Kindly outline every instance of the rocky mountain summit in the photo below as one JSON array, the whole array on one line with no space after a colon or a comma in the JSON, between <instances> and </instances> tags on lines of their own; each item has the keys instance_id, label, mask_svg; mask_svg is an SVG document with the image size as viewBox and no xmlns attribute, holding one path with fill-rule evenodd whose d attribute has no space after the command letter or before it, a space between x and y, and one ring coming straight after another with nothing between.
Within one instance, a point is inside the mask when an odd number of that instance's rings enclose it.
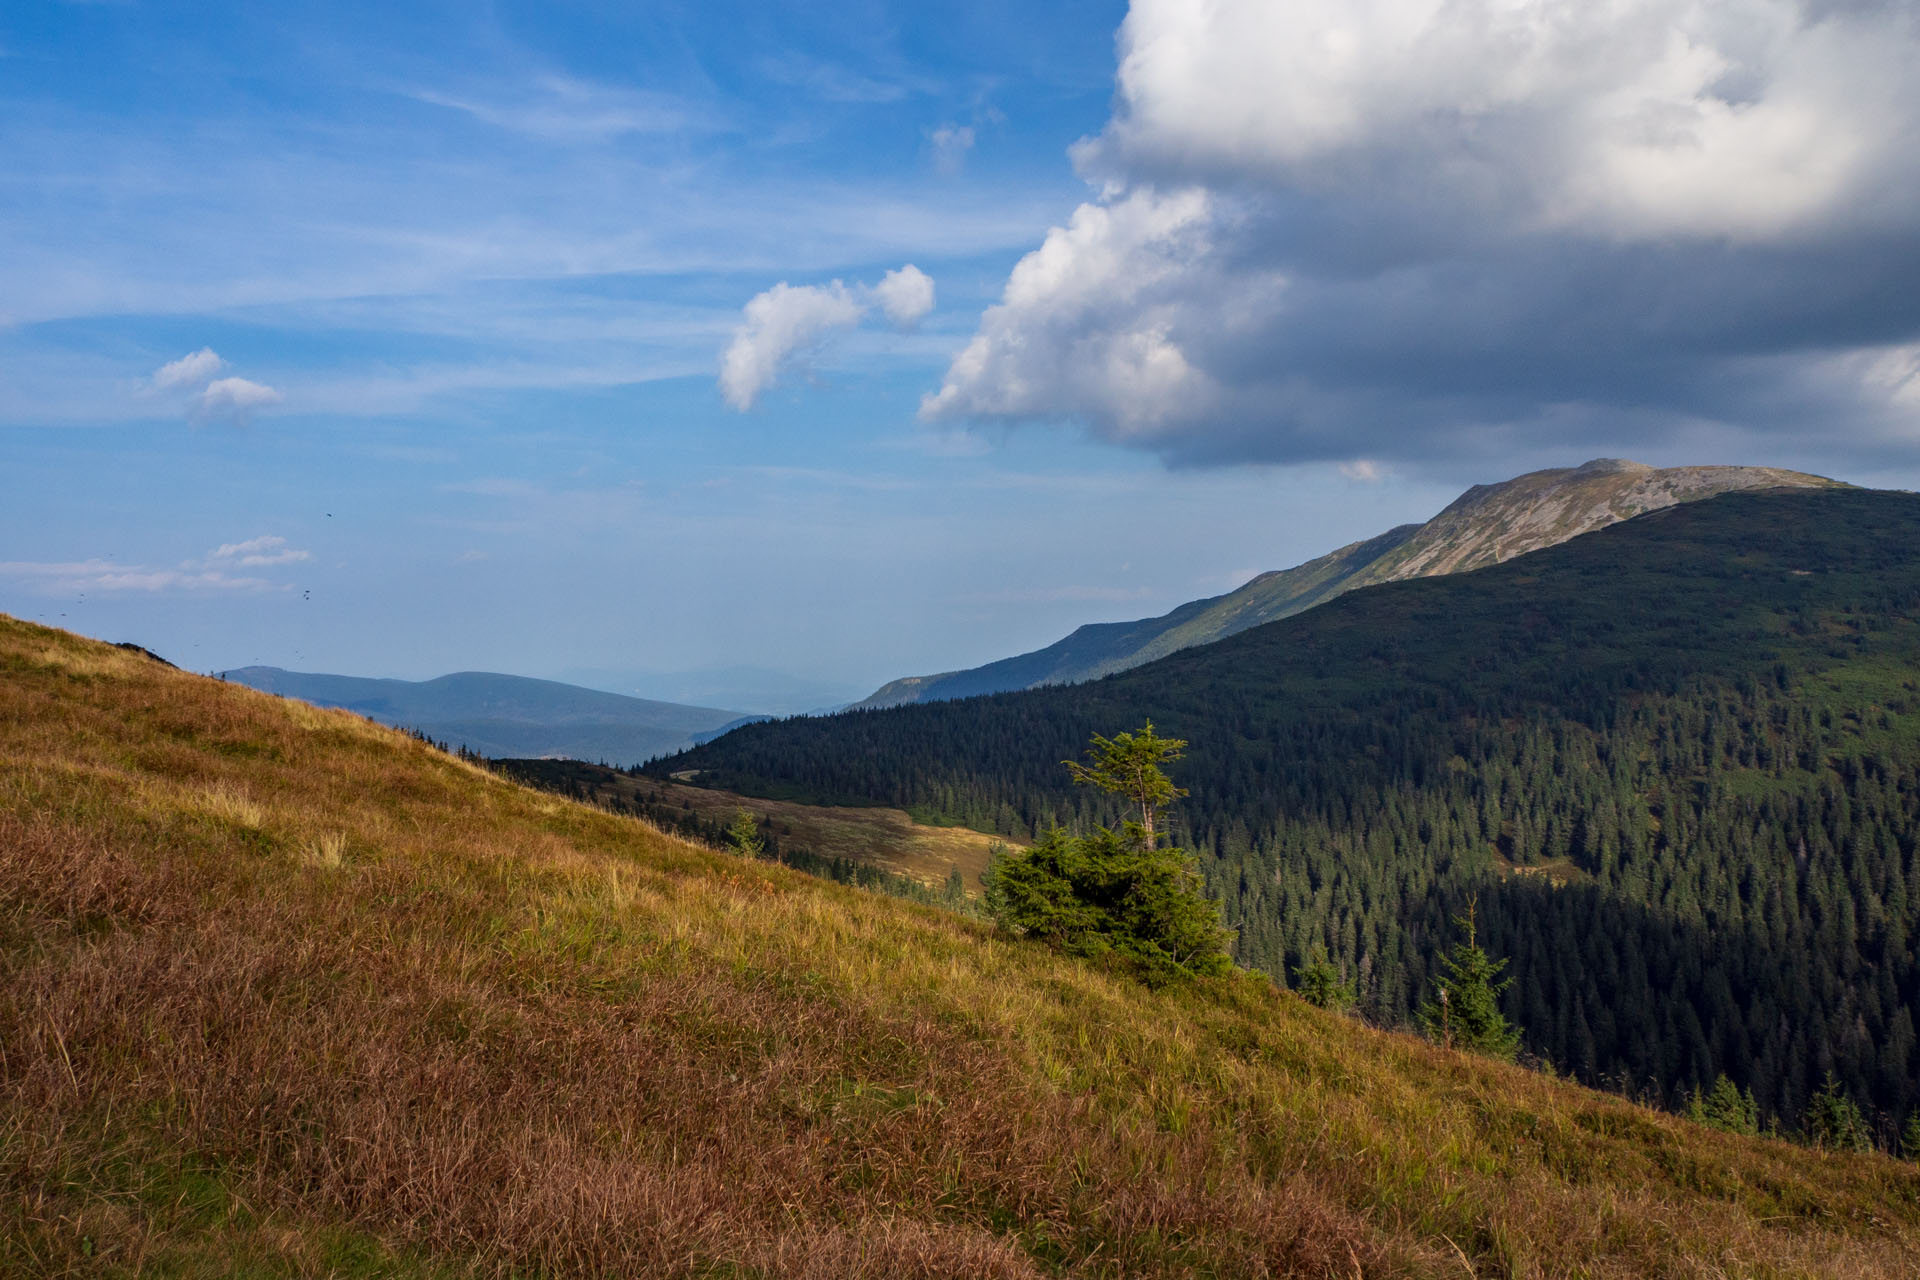
<instances>
[{"instance_id":1,"label":"rocky mountain summit","mask_svg":"<svg viewBox=\"0 0 1920 1280\"><path fill-rule=\"evenodd\" d=\"M1787 487L1835 487L1838 482L1802 473L1767 467L1695 466L1658 469L1625 459L1595 459L1575 468L1537 471L1499 484L1474 486L1400 545L1355 575L1349 586L1472 570L1549 546L1646 512L1731 491Z\"/></svg>"}]
</instances>

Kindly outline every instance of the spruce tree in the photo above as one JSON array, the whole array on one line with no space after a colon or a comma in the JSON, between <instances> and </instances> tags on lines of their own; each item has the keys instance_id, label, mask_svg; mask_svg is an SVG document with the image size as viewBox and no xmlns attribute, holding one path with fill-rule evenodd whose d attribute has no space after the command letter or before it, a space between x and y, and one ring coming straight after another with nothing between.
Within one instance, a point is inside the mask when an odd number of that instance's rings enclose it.
<instances>
[{"instance_id":1,"label":"spruce tree","mask_svg":"<svg viewBox=\"0 0 1920 1280\"><path fill-rule=\"evenodd\" d=\"M1690 1098L1687 1110L1688 1119L1729 1132L1752 1135L1759 1133L1759 1119L1757 1102L1750 1090L1742 1090L1723 1074L1717 1077L1712 1087L1704 1094L1696 1087Z\"/></svg>"},{"instance_id":2,"label":"spruce tree","mask_svg":"<svg viewBox=\"0 0 1920 1280\"><path fill-rule=\"evenodd\" d=\"M1303 999L1320 1008L1344 1010L1355 1003L1356 996L1351 984L1343 980L1342 974L1332 964L1324 947L1316 948L1309 961L1295 968L1296 989Z\"/></svg>"},{"instance_id":3,"label":"spruce tree","mask_svg":"<svg viewBox=\"0 0 1920 1280\"><path fill-rule=\"evenodd\" d=\"M1090 955L1116 951L1140 963L1150 979L1178 972L1219 976L1232 968L1228 953L1235 934L1221 926L1219 905L1207 896L1193 856L1183 848L1156 848L1151 823L1156 807L1184 795L1159 768L1159 761L1176 758L1185 742L1157 738L1150 723L1140 733L1092 738L1095 767L1070 765L1077 780L1125 794L1141 806L1142 821L1127 821L1119 832L1101 826L1081 837L1055 825L1018 854L996 845L984 880L985 904L998 925L1073 954Z\"/></svg>"},{"instance_id":4,"label":"spruce tree","mask_svg":"<svg viewBox=\"0 0 1920 1280\"><path fill-rule=\"evenodd\" d=\"M1476 943L1476 899L1469 899L1467 915L1455 919L1466 935L1444 960L1446 972L1437 979L1438 996L1423 1009L1422 1020L1429 1033L1449 1046L1509 1061L1516 1055L1521 1036L1500 1012L1498 999L1513 980L1499 978L1508 961L1495 961Z\"/></svg>"},{"instance_id":5,"label":"spruce tree","mask_svg":"<svg viewBox=\"0 0 1920 1280\"><path fill-rule=\"evenodd\" d=\"M1088 752L1092 764L1063 761L1077 783L1120 794L1139 807L1143 846L1150 851L1156 846L1156 814L1161 807L1189 793L1174 785L1160 766L1180 758L1188 744L1185 740L1159 738L1149 720L1138 733L1123 732L1110 739L1094 734Z\"/></svg>"},{"instance_id":6,"label":"spruce tree","mask_svg":"<svg viewBox=\"0 0 1920 1280\"><path fill-rule=\"evenodd\" d=\"M1806 1140L1813 1145L1824 1149L1858 1151L1870 1150L1873 1145L1871 1132L1859 1107L1846 1092L1830 1070L1822 1087L1810 1101L1803 1124Z\"/></svg>"},{"instance_id":7,"label":"spruce tree","mask_svg":"<svg viewBox=\"0 0 1920 1280\"><path fill-rule=\"evenodd\" d=\"M726 836L728 845L734 852L746 857L757 857L764 851L765 843L755 819L749 810L740 807L733 822L727 829Z\"/></svg>"},{"instance_id":8,"label":"spruce tree","mask_svg":"<svg viewBox=\"0 0 1920 1280\"><path fill-rule=\"evenodd\" d=\"M1901 1139L1901 1154L1904 1159L1915 1162L1920 1162L1920 1110L1909 1116Z\"/></svg>"}]
</instances>

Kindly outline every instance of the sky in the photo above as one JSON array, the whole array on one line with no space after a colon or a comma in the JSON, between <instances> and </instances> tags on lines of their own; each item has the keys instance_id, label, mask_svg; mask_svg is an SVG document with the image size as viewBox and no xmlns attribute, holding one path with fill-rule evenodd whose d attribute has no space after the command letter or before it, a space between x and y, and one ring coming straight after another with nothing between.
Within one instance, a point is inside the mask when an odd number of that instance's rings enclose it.
<instances>
[{"instance_id":1,"label":"sky","mask_svg":"<svg viewBox=\"0 0 1920 1280\"><path fill-rule=\"evenodd\" d=\"M1082 623L1149 616L1438 510L1467 485L1598 457L1790 466L1869 485L1920 488L1920 32L1912 0L1254 0L940 4L19 3L0 9L0 610L152 649L196 671L256 664L412 679L472 668L575 680L651 695L780 712L860 696L892 678L970 666L1049 643Z\"/></svg>"}]
</instances>

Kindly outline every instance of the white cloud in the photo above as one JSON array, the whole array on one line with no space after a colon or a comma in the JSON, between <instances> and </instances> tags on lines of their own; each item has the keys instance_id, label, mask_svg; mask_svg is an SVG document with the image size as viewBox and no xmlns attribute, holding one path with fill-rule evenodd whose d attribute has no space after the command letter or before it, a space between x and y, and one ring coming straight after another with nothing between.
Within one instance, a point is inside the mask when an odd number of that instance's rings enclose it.
<instances>
[{"instance_id":1,"label":"white cloud","mask_svg":"<svg viewBox=\"0 0 1920 1280\"><path fill-rule=\"evenodd\" d=\"M793 286L782 281L750 300L722 358L718 382L725 401L737 410L748 411L794 358L817 346L830 331L856 326L875 303L895 325L909 326L933 308L934 281L910 263L888 273L875 285L850 288L837 279L825 286Z\"/></svg>"},{"instance_id":2,"label":"white cloud","mask_svg":"<svg viewBox=\"0 0 1920 1280\"><path fill-rule=\"evenodd\" d=\"M243 591L283 590L287 587L264 578L232 572L237 569L276 566L311 560L309 552L288 547L285 537L268 535L217 547L202 558L184 561L175 567L124 564L100 558L68 562L0 562L0 579L12 580L47 593L84 592Z\"/></svg>"},{"instance_id":3,"label":"white cloud","mask_svg":"<svg viewBox=\"0 0 1920 1280\"><path fill-rule=\"evenodd\" d=\"M111 561L94 559L75 562L0 562L0 578L12 579L49 592L101 591L105 592L186 590L255 591L272 589L275 584L257 577L237 576L215 569L172 569L122 565Z\"/></svg>"},{"instance_id":4,"label":"white cloud","mask_svg":"<svg viewBox=\"0 0 1920 1280\"><path fill-rule=\"evenodd\" d=\"M1385 471L1377 462L1363 458L1340 463L1337 469L1342 476L1357 483L1370 484L1380 483L1385 478Z\"/></svg>"},{"instance_id":5,"label":"white cloud","mask_svg":"<svg viewBox=\"0 0 1920 1280\"><path fill-rule=\"evenodd\" d=\"M1120 112L1086 160L1207 178L1263 176L1313 187L1385 181L1432 200L1519 204L1524 217L1615 234L1770 236L1802 228L1852 204L1887 194L1890 172L1911 191L1910 142L1920 109L1909 75L1918 37L1910 7L1783 0L1620 0L1584 6L1552 0L1305 0L1194 5L1175 0L1136 0L1121 31Z\"/></svg>"},{"instance_id":6,"label":"white cloud","mask_svg":"<svg viewBox=\"0 0 1920 1280\"><path fill-rule=\"evenodd\" d=\"M214 378L228 363L209 347L204 348L163 365L147 380L146 389L153 392L177 392L200 387L191 404L192 415L198 419L222 419L244 425L258 409L282 402L281 392L269 386L239 377Z\"/></svg>"},{"instance_id":7,"label":"white cloud","mask_svg":"<svg viewBox=\"0 0 1920 1280\"><path fill-rule=\"evenodd\" d=\"M898 101L916 92L924 92L933 86L913 76L874 77L794 51L789 51L778 56L764 58L759 61L759 71L770 82L801 90L824 101L855 104L878 104Z\"/></svg>"},{"instance_id":8,"label":"white cloud","mask_svg":"<svg viewBox=\"0 0 1920 1280\"><path fill-rule=\"evenodd\" d=\"M163 392L201 384L225 367L226 362L208 346L163 365L149 379L149 389Z\"/></svg>"},{"instance_id":9,"label":"white cloud","mask_svg":"<svg viewBox=\"0 0 1920 1280\"><path fill-rule=\"evenodd\" d=\"M213 551L207 559L211 561L225 562L247 567L270 566L311 560L310 552L288 547L286 538L275 535L267 535L232 544L224 544Z\"/></svg>"},{"instance_id":10,"label":"white cloud","mask_svg":"<svg viewBox=\"0 0 1920 1280\"><path fill-rule=\"evenodd\" d=\"M923 401L922 414L929 418L1053 417L1091 411L1123 437L1149 433L1168 418L1202 412L1218 399L1218 389L1187 359L1177 327L1206 262L1212 203L1204 190L1190 189L1169 195L1142 190L1110 204L1080 206L1068 227L1051 230L1042 246L1016 265L999 304L987 310L976 337L954 359L941 388ZM1215 302L1223 301L1229 282L1219 281Z\"/></svg>"},{"instance_id":11,"label":"white cloud","mask_svg":"<svg viewBox=\"0 0 1920 1280\"><path fill-rule=\"evenodd\" d=\"M247 423L257 410L283 402L282 394L271 387L239 377L227 377L210 382L195 400L196 416L224 419L239 425Z\"/></svg>"},{"instance_id":12,"label":"white cloud","mask_svg":"<svg viewBox=\"0 0 1920 1280\"><path fill-rule=\"evenodd\" d=\"M890 322L903 327L915 323L932 310L935 302L935 289L933 280L911 263L889 272L869 291Z\"/></svg>"},{"instance_id":13,"label":"white cloud","mask_svg":"<svg viewBox=\"0 0 1920 1280\"><path fill-rule=\"evenodd\" d=\"M1068 420L1180 461L1378 458L1608 439L1612 448L1708 425L1793 432L1821 420L1858 439L1901 411L1919 428L1897 356L1836 363L1835 354L1901 352L1920 338L1920 111L1920 18L1911 4L1846 0L1289 0L1135 0L1121 32L1118 105L1104 132L1073 150L1096 194L1021 261L922 413L943 420Z\"/></svg>"},{"instance_id":14,"label":"white cloud","mask_svg":"<svg viewBox=\"0 0 1920 1280\"><path fill-rule=\"evenodd\" d=\"M428 88L405 89L405 97L457 111L499 128L553 142L568 143L602 143L630 134L684 133L710 124L709 116L672 97L604 85L561 75L544 75L506 93L489 95L452 93Z\"/></svg>"},{"instance_id":15,"label":"white cloud","mask_svg":"<svg viewBox=\"0 0 1920 1280\"><path fill-rule=\"evenodd\" d=\"M761 394L774 382L784 364L798 352L816 343L828 330L857 324L866 307L838 280L826 286L791 286L782 281L752 299L744 309L744 317L723 357L719 381L726 402L740 411L751 409Z\"/></svg>"},{"instance_id":16,"label":"white cloud","mask_svg":"<svg viewBox=\"0 0 1920 1280\"><path fill-rule=\"evenodd\" d=\"M942 173L949 174L956 173L963 167L967 155L975 145L976 137L975 130L969 126L942 125L931 133L930 138L935 168Z\"/></svg>"}]
</instances>

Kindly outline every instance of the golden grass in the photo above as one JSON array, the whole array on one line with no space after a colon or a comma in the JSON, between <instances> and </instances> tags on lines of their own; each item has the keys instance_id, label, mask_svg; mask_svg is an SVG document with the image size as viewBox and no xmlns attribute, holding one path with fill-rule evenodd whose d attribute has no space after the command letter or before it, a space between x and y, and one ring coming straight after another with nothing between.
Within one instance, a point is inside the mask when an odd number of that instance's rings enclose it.
<instances>
[{"instance_id":1,"label":"golden grass","mask_svg":"<svg viewBox=\"0 0 1920 1280\"><path fill-rule=\"evenodd\" d=\"M324 869L338 869L345 864L347 843L345 833L334 831L317 834L303 849L304 860L313 866Z\"/></svg>"},{"instance_id":2,"label":"golden grass","mask_svg":"<svg viewBox=\"0 0 1920 1280\"><path fill-rule=\"evenodd\" d=\"M997 936L977 923L675 841L637 822L528 792L391 732L181 673L56 632L0 618L0 1274L915 1276L1902 1276L1920 1250L1920 1172L1879 1156L1830 1155L1718 1133L1561 1082L1360 1027L1247 978L1159 991Z\"/></svg>"},{"instance_id":3,"label":"golden grass","mask_svg":"<svg viewBox=\"0 0 1920 1280\"><path fill-rule=\"evenodd\" d=\"M229 782L220 782L204 789L198 797L198 807L216 818L242 827L258 829L266 824L266 809L251 799L241 787Z\"/></svg>"}]
</instances>

